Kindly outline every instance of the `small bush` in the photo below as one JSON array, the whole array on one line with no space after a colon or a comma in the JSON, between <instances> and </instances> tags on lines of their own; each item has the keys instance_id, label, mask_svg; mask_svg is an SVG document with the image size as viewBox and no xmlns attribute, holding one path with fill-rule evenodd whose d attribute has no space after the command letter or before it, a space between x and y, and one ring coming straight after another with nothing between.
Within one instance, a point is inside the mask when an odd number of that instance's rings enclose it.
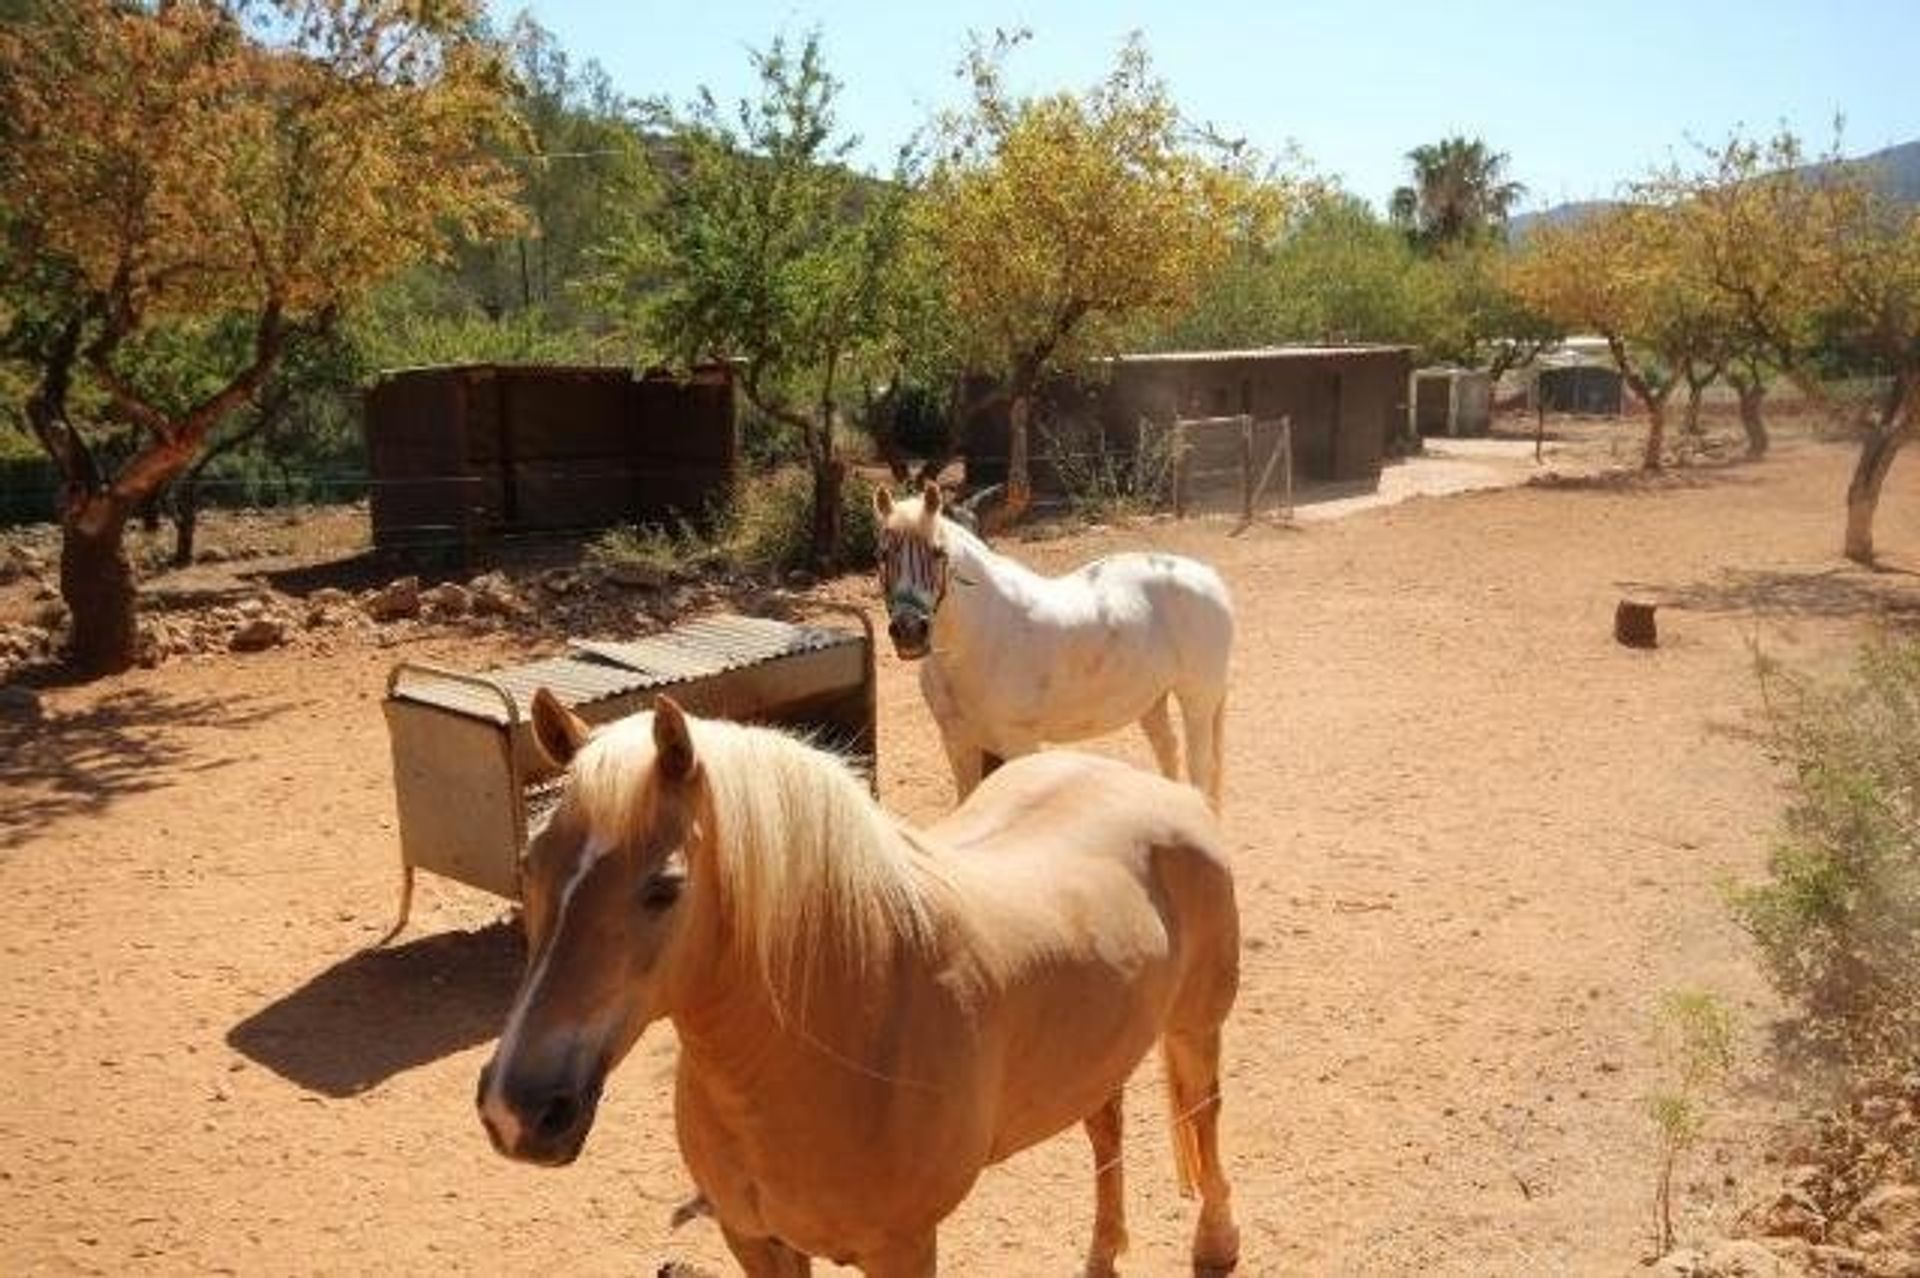
<instances>
[{"instance_id":1,"label":"small bush","mask_svg":"<svg viewBox=\"0 0 1920 1278\"><path fill-rule=\"evenodd\" d=\"M663 582L677 570L709 565L721 555L690 523L682 521L672 528L621 525L604 531L588 545L585 556L587 561L603 568Z\"/></svg>"},{"instance_id":2,"label":"small bush","mask_svg":"<svg viewBox=\"0 0 1920 1278\"><path fill-rule=\"evenodd\" d=\"M1164 503L1171 493L1174 456L1171 432L1161 427L1142 424L1136 448L1115 447L1101 428L1052 429L1041 432L1041 452L1058 474L1074 515L1087 521L1102 522L1144 514Z\"/></svg>"},{"instance_id":3,"label":"small bush","mask_svg":"<svg viewBox=\"0 0 1920 1278\"><path fill-rule=\"evenodd\" d=\"M1864 648L1851 678L1829 686L1814 685L1768 670L1763 674L1773 711L1772 751L1791 769L1789 802L1765 881L1732 893L1733 912L1757 944L1774 985L1797 1004L1813 1043L1858 1066L1912 1058L1920 1048L1920 642L1883 640Z\"/></svg>"},{"instance_id":4,"label":"small bush","mask_svg":"<svg viewBox=\"0 0 1920 1278\"><path fill-rule=\"evenodd\" d=\"M1654 1210L1654 1228L1658 1255L1671 1250L1674 1239L1672 1222L1673 1176L1678 1158L1696 1143L1706 1123L1709 1095L1721 1085L1735 1063L1737 1028L1733 1015L1722 1001L1707 992L1682 991L1664 997L1655 1022L1655 1040L1662 1062L1666 1086L1646 1098L1647 1110L1659 1143Z\"/></svg>"},{"instance_id":5,"label":"small bush","mask_svg":"<svg viewBox=\"0 0 1920 1278\"><path fill-rule=\"evenodd\" d=\"M737 494L727 523L726 546L728 556L743 566L763 571L816 567L811 561L813 482L809 470L789 467L747 481ZM825 566L830 570L866 569L876 560L877 544L872 505L873 485L861 475L849 474L842 487L841 543L834 562Z\"/></svg>"}]
</instances>

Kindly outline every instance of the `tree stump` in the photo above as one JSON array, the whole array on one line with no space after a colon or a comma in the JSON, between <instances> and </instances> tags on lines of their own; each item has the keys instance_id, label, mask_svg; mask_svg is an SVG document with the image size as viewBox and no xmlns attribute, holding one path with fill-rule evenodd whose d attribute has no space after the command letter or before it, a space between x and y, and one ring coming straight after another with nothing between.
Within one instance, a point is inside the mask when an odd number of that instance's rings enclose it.
<instances>
[{"instance_id":1,"label":"tree stump","mask_svg":"<svg viewBox=\"0 0 1920 1278\"><path fill-rule=\"evenodd\" d=\"M1616 641L1627 647L1649 649L1657 647L1656 604L1638 600L1622 599L1617 604L1614 627Z\"/></svg>"}]
</instances>

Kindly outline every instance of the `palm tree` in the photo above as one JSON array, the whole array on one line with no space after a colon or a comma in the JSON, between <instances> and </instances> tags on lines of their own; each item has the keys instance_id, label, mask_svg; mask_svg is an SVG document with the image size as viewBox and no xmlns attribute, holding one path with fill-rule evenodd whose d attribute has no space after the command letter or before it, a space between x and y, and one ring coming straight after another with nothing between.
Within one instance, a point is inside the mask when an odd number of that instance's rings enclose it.
<instances>
[{"instance_id":1,"label":"palm tree","mask_svg":"<svg viewBox=\"0 0 1920 1278\"><path fill-rule=\"evenodd\" d=\"M1407 156L1413 171L1414 184L1396 189L1390 201L1390 217L1418 245L1431 249L1504 237L1509 211L1526 190L1520 183L1503 180L1509 158L1505 153L1491 151L1482 140L1458 136L1415 148Z\"/></svg>"}]
</instances>

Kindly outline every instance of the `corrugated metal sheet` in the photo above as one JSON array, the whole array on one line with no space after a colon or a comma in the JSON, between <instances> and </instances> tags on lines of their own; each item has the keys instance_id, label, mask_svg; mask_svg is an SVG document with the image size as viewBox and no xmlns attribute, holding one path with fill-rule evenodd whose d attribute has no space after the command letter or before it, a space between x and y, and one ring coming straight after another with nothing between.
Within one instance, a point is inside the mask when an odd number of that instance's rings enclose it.
<instances>
[{"instance_id":1,"label":"corrugated metal sheet","mask_svg":"<svg viewBox=\"0 0 1920 1278\"><path fill-rule=\"evenodd\" d=\"M631 642L573 641L573 652L521 665L500 668L474 676L460 676L408 666L399 675L391 695L497 723L509 723L506 700L511 699L519 718L528 717L534 692L544 685L568 706L580 706L642 690L664 688L793 655L862 642L861 635L829 628L797 625L764 618L727 616L697 619L662 634Z\"/></svg>"}]
</instances>

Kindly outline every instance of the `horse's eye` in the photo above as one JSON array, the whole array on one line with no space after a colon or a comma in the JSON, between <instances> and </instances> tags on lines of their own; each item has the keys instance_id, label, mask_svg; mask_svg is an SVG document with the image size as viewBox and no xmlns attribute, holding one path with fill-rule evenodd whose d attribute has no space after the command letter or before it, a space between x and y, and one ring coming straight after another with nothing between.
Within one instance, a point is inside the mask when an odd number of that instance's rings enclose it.
<instances>
[{"instance_id":1,"label":"horse's eye","mask_svg":"<svg viewBox=\"0 0 1920 1278\"><path fill-rule=\"evenodd\" d=\"M684 885L684 875L672 872L661 872L650 876L640 889L640 903L643 908L652 911L664 911L677 903Z\"/></svg>"}]
</instances>

